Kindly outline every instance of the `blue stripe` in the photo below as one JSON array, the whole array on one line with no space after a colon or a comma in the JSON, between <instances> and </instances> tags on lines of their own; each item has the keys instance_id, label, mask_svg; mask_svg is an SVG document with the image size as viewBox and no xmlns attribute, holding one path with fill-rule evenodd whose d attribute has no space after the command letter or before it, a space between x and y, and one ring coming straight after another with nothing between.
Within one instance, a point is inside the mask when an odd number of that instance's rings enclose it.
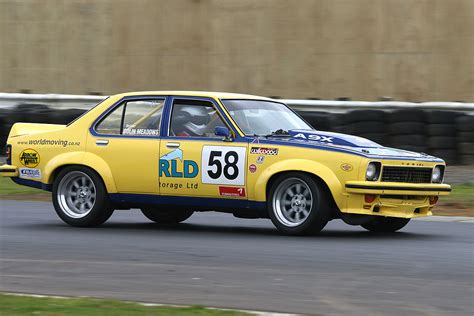
<instances>
[{"instance_id":1,"label":"blue stripe","mask_svg":"<svg viewBox=\"0 0 474 316\"><path fill-rule=\"evenodd\" d=\"M164 205L183 205L205 207L213 208L214 207L220 208L249 209L265 209L267 203L254 201L234 199L212 198L189 197L181 196L166 196L143 194L128 194L114 193L109 195L112 201L118 203L138 203Z\"/></svg>"},{"instance_id":2,"label":"blue stripe","mask_svg":"<svg viewBox=\"0 0 474 316\"><path fill-rule=\"evenodd\" d=\"M258 138L258 142L253 142L255 138L246 136L246 138L250 143L250 145L256 147L260 145L274 145L294 147L300 147L319 150L331 151L345 153L372 159L395 160L411 160L427 162L443 162L445 161L436 157L432 158L401 157L387 156L381 156L375 155L365 154L347 149L329 147L322 144L312 143L311 144L305 143L306 141L297 142L293 140L289 141L274 140L270 139L262 138Z\"/></svg>"},{"instance_id":3,"label":"blue stripe","mask_svg":"<svg viewBox=\"0 0 474 316\"><path fill-rule=\"evenodd\" d=\"M48 184L46 184L36 181L18 178L19 177L11 177L12 181L16 183L17 184L27 186L44 190L48 191L52 191L52 185Z\"/></svg>"}]
</instances>

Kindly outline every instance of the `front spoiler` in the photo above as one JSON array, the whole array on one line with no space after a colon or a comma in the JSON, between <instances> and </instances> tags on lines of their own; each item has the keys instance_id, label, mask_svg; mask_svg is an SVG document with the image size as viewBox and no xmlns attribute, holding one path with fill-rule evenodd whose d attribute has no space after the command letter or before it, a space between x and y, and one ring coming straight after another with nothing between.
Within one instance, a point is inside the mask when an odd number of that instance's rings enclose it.
<instances>
[{"instance_id":1,"label":"front spoiler","mask_svg":"<svg viewBox=\"0 0 474 316\"><path fill-rule=\"evenodd\" d=\"M11 165L5 164L0 166L0 176L7 177L18 177L19 173L18 171L18 167Z\"/></svg>"},{"instance_id":2,"label":"front spoiler","mask_svg":"<svg viewBox=\"0 0 474 316\"><path fill-rule=\"evenodd\" d=\"M345 185L346 191L349 193L382 195L408 195L431 196L437 196L448 195L451 191L451 186L447 184L421 184L407 183L385 182L353 181L348 181Z\"/></svg>"}]
</instances>

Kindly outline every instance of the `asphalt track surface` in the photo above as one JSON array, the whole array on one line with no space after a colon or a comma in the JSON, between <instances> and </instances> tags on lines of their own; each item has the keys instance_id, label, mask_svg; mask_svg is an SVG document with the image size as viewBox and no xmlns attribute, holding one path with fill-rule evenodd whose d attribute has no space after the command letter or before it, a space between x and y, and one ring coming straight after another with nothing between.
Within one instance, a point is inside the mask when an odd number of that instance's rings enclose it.
<instances>
[{"instance_id":1,"label":"asphalt track surface","mask_svg":"<svg viewBox=\"0 0 474 316\"><path fill-rule=\"evenodd\" d=\"M474 225L467 223L448 223L413 221L400 233L384 235L373 235L358 227L349 226L339 221L330 222L321 235L316 237L289 237L279 235L268 220L251 220L237 219L228 214L206 213L195 214L185 223L174 227L158 225L150 222L138 211L117 211L107 223L99 228L74 228L65 225L57 218L50 203L40 202L0 201L0 291L61 295L102 297L160 303L193 304L221 307L311 314L334 315L344 314L357 315L472 315L474 310Z\"/></svg>"}]
</instances>

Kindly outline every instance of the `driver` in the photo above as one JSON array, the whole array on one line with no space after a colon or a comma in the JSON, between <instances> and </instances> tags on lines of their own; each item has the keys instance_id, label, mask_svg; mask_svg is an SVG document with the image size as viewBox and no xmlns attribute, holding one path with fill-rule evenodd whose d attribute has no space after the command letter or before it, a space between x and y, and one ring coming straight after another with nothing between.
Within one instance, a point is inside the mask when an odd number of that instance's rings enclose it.
<instances>
[{"instance_id":1,"label":"driver","mask_svg":"<svg viewBox=\"0 0 474 316\"><path fill-rule=\"evenodd\" d=\"M175 136L184 136L195 137L204 136L207 131L208 127L207 125L211 119L210 114L205 106L197 106L175 105L175 110L172 117L171 130Z\"/></svg>"}]
</instances>

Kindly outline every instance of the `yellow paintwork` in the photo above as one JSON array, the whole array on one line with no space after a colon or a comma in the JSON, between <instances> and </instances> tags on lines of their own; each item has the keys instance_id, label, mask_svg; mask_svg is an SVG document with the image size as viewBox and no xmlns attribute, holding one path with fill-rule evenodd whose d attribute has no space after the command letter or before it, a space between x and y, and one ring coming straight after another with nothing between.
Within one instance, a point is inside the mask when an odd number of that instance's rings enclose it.
<instances>
[{"instance_id":1,"label":"yellow paintwork","mask_svg":"<svg viewBox=\"0 0 474 316\"><path fill-rule=\"evenodd\" d=\"M295 171L306 172L320 178L328 187L339 210L346 213L377 215L400 217L413 217L430 215L432 207L429 203L428 197L449 194L438 190L450 188L447 184L422 184L392 183L382 182L385 185L432 188L432 191L422 192L402 190L358 189L346 189L346 184L362 184L376 187L382 183L364 181L367 164L371 161L379 161L385 166L400 166L411 161L369 159L362 156L342 152L283 145L259 145L258 140L246 143L242 142L228 142L218 139L201 140L187 139L179 139L179 147L183 153L183 158L175 160L177 170L182 173L185 161L194 161L200 167L197 175L191 178L158 176L159 170L158 159L173 151L167 143L173 143L173 139L105 137L91 135L89 129L94 121L113 104L125 97L132 96L187 96L212 98L222 107L219 99L269 99L256 96L210 92L153 91L147 92L128 93L111 96L68 126L62 125L16 123L11 130L7 143L12 145L12 154L11 165L0 166L0 171L14 168L13 172L0 172L1 176L18 177L18 169L26 167L20 162L20 154L28 148L37 152L39 156L38 165L33 169L40 169L41 177L29 179L48 185L53 183L55 174L61 167L72 164L88 166L96 171L102 178L109 193L161 194L161 195L241 199L264 202L267 198L267 185L272 177L282 172ZM245 190L244 194L237 196L222 195L219 188L227 184L218 185L202 182L202 154L205 146L218 146L223 148L240 147L246 158L243 165L244 179L241 185L235 186ZM269 155L255 154L251 152L251 147L268 147L278 149L278 155ZM244 135L224 108L223 111L240 137ZM376 194L376 200L368 205L364 201L364 194ZM433 167L443 163L412 161L425 167ZM96 146L96 140L109 140L108 146ZM405 196L401 199L380 197L387 194ZM378 212L373 211L375 206L380 207Z\"/></svg>"}]
</instances>

